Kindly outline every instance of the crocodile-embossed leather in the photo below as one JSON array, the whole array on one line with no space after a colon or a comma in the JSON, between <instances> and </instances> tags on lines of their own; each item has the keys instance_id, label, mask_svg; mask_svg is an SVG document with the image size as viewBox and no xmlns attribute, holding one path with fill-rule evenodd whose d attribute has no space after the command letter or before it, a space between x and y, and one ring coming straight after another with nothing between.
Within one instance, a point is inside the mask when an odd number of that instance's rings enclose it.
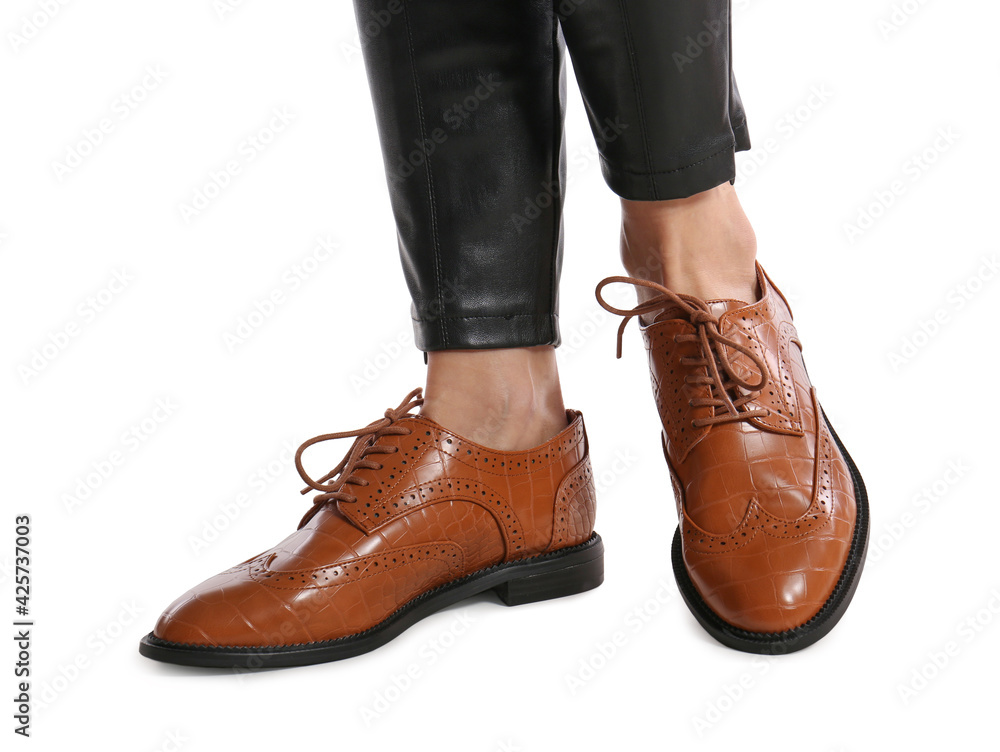
<instances>
[{"instance_id":1,"label":"crocodile-embossed leather","mask_svg":"<svg viewBox=\"0 0 1000 752\"><path fill-rule=\"evenodd\" d=\"M545 444L529 451L494 451L455 434L424 416L407 414L390 421L394 433L360 438L354 449L380 445L376 462L359 462L345 470L354 480L316 505L301 527L274 547L202 583L176 600L159 618L153 635L166 641L190 645L244 647L285 646L335 639L369 630L425 591L491 566L581 544L592 535L595 512L595 493L582 414L567 410L569 426Z\"/></svg>"},{"instance_id":2,"label":"crocodile-embossed leather","mask_svg":"<svg viewBox=\"0 0 1000 752\"><path fill-rule=\"evenodd\" d=\"M826 424L803 362L801 347L787 301L758 265L761 298L752 304L732 300L706 301L670 293L633 311L616 311L629 317L659 309L652 321L641 326L650 366L654 398L662 422L664 451L671 473L679 517L684 565L700 597L726 623L749 632L778 633L803 625L817 614L832 594L848 557L857 514L851 473ZM763 384L758 391L733 384L726 369L717 366L729 396L722 400L709 374L708 358L719 358L717 350L706 354L697 328L707 325L715 328L715 343L738 378Z\"/></svg>"}]
</instances>

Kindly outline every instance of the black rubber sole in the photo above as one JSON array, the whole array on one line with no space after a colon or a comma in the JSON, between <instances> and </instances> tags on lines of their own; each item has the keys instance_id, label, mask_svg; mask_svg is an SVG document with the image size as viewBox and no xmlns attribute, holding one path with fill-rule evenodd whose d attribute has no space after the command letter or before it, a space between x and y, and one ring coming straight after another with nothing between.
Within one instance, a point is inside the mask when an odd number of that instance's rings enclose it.
<instances>
[{"instance_id":1,"label":"black rubber sole","mask_svg":"<svg viewBox=\"0 0 1000 752\"><path fill-rule=\"evenodd\" d=\"M180 665L248 670L306 665L345 659L371 651L387 643L415 623L441 609L483 592L493 590L507 606L514 606L581 593L598 587L604 580L604 541L595 533L587 541L576 546L531 558L490 567L434 589L410 601L382 622L364 632L332 640L278 647L209 647L168 642L148 633L139 643L139 652L148 658Z\"/></svg>"},{"instance_id":2,"label":"black rubber sole","mask_svg":"<svg viewBox=\"0 0 1000 752\"><path fill-rule=\"evenodd\" d=\"M823 419L849 467L854 487L857 510L856 523L846 563L831 595L817 614L805 624L787 631L775 633L764 633L742 630L724 621L704 602L687 573L682 554L680 527L675 532L672 547L672 564L676 580L685 603L702 627L714 638L728 647L755 654L778 655L799 651L813 644L830 632L846 611L856 590L866 557L869 537L869 506L865 485L858 469L823 412Z\"/></svg>"}]
</instances>

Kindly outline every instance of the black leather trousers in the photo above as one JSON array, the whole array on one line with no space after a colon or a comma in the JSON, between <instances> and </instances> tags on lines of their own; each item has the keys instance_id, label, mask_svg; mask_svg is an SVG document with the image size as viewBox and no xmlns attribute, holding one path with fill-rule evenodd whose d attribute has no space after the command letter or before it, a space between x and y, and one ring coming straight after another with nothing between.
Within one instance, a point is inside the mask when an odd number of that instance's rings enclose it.
<instances>
[{"instance_id":1,"label":"black leather trousers","mask_svg":"<svg viewBox=\"0 0 1000 752\"><path fill-rule=\"evenodd\" d=\"M405 276L411 294L416 346L423 350L507 348L559 343L558 300L566 162L563 126L566 94L564 56L569 49L609 188L631 200L663 200L689 196L734 179L734 151L750 148L744 114L731 69L730 0L355 0L355 8L376 115Z\"/></svg>"}]
</instances>

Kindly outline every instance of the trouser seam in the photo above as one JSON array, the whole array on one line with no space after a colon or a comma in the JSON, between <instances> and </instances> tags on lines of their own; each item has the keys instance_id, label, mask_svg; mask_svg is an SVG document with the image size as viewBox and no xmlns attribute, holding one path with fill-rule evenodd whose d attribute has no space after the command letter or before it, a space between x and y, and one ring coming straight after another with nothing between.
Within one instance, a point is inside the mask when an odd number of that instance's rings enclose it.
<instances>
[{"instance_id":1,"label":"trouser seam","mask_svg":"<svg viewBox=\"0 0 1000 752\"><path fill-rule=\"evenodd\" d=\"M727 113L731 127L734 131L738 128L732 124L733 102L733 83L734 79L732 61L733 36L732 29L732 5L731 0L727 4L728 8L727 29L728 42L727 59L727 77L726 81L727 89Z\"/></svg>"},{"instance_id":2,"label":"trouser seam","mask_svg":"<svg viewBox=\"0 0 1000 752\"><path fill-rule=\"evenodd\" d=\"M619 5L623 26L623 31L628 52L630 67L635 93L637 111L647 165L652 168L652 161L644 112L641 89L636 62L636 55L631 35L630 26L624 0L619 0ZM650 179L650 190L654 199L658 198L655 180Z\"/></svg>"},{"instance_id":3,"label":"trouser seam","mask_svg":"<svg viewBox=\"0 0 1000 752\"><path fill-rule=\"evenodd\" d=\"M440 236L438 228L436 203L433 177L431 169L431 156L426 154L424 165L428 190L428 198L432 237L431 241L436 285L435 297L439 310L443 310L444 304L442 293L443 288L441 271L440 250ZM423 104L417 71L412 31L408 9L408 3L402 2L402 13L407 36L408 49L418 120L421 143L426 143L426 133ZM447 332L442 321L440 328L440 333L445 346L449 345Z\"/></svg>"},{"instance_id":4,"label":"trouser seam","mask_svg":"<svg viewBox=\"0 0 1000 752\"><path fill-rule=\"evenodd\" d=\"M559 181L560 175L562 112L560 98L560 78L561 60L559 54L558 41L559 21L554 12L550 18L552 33L550 39L552 58L552 117L553 125L550 185L558 185L558 195L553 196L553 222L552 227L549 304L549 309L554 316L558 291L557 268L563 206L563 187Z\"/></svg>"}]
</instances>

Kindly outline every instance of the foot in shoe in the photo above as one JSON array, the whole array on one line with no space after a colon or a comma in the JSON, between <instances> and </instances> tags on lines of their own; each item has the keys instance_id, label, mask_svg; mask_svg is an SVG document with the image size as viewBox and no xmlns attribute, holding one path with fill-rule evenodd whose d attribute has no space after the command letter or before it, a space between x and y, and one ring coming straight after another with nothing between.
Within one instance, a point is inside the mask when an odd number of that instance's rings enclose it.
<instances>
[{"instance_id":1,"label":"foot in shoe","mask_svg":"<svg viewBox=\"0 0 1000 752\"><path fill-rule=\"evenodd\" d=\"M411 412L423 402L419 388L380 419L359 430L318 436L302 444L295 462L310 490L319 492L297 529L274 547L198 585L171 604L139 646L144 656L189 665L254 668L307 664L349 657L378 647L427 614L485 590L495 590L508 605L567 595L596 587L603 580L603 544L594 531L595 491L582 414L567 410L568 426L546 443L527 451L495 451L455 434L429 418ZM352 437L355 441L343 461L323 478L312 480L302 466L302 452L317 441Z\"/></svg>"},{"instance_id":2,"label":"foot in shoe","mask_svg":"<svg viewBox=\"0 0 1000 752\"><path fill-rule=\"evenodd\" d=\"M618 356L625 324L637 315L648 352L654 396L661 421L663 447L673 483L680 524L674 542L674 570L684 598L701 624L722 643L748 652L781 653L805 648L830 631L848 605L861 572L868 539L867 499L861 476L827 422L805 368L800 343L787 301L757 264L757 282L762 293L758 301L709 300L676 293L654 282L624 277L609 277L598 285L597 296L604 309L625 317L618 332ZM628 311L610 306L600 293L606 285L622 282L646 289L639 306Z\"/></svg>"}]
</instances>

